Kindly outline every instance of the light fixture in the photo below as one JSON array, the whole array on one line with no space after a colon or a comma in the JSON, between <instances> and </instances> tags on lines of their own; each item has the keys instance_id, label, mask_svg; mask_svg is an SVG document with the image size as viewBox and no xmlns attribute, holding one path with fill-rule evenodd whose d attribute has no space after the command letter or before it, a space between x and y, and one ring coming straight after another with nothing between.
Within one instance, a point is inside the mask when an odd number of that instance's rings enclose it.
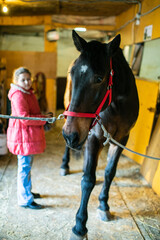
<instances>
[{"instance_id":1,"label":"light fixture","mask_svg":"<svg viewBox=\"0 0 160 240\"><path fill-rule=\"evenodd\" d=\"M8 8L5 2L5 0L3 0L2 5L2 11L3 13L7 13L8 12Z\"/></svg>"},{"instance_id":2,"label":"light fixture","mask_svg":"<svg viewBox=\"0 0 160 240\"><path fill-rule=\"evenodd\" d=\"M86 30L86 28L84 27L77 27L73 29L76 31L85 32Z\"/></svg>"},{"instance_id":3,"label":"light fixture","mask_svg":"<svg viewBox=\"0 0 160 240\"><path fill-rule=\"evenodd\" d=\"M136 22L135 20L135 25L140 25L140 15L141 17L140 13L137 13L135 18Z\"/></svg>"},{"instance_id":4,"label":"light fixture","mask_svg":"<svg viewBox=\"0 0 160 240\"><path fill-rule=\"evenodd\" d=\"M49 42L50 40L50 42L59 40L59 35L57 31L55 30L57 29L52 29L48 31L47 30L46 37Z\"/></svg>"}]
</instances>

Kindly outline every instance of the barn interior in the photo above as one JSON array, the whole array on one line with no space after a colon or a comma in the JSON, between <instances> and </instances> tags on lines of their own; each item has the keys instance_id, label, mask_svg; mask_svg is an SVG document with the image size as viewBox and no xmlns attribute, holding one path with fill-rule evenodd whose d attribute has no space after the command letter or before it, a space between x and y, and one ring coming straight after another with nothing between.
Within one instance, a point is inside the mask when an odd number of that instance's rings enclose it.
<instances>
[{"instance_id":1,"label":"barn interior","mask_svg":"<svg viewBox=\"0 0 160 240\"><path fill-rule=\"evenodd\" d=\"M0 115L11 115L10 103L7 96L12 80L13 70L21 66L25 66L31 70L33 79L33 84L37 97L42 99L41 111L53 112L56 117L64 111L64 96L67 79L68 68L71 62L79 56L72 39L72 30L75 29L80 36L89 41L94 39L106 43L118 34L121 34L121 47L125 57L135 76L140 102L140 110L138 119L130 135L127 147L141 154L159 158L160 154L159 146L160 134L159 113L160 105L159 91L160 69L160 30L159 26L160 18L160 4L159 0L152 1L148 0L73 0L0 0ZM59 173L65 146L65 142L61 133L64 120L55 121L50 131L46 132L47 147L45 152L35 157L32 172L33 190L39 192L43 197L37 201L45 206L44 210L38 211L22 209L17 206L16 188L17 158L8 151L6 143L6 135L8 120L0 117L2 129L0 135L0 239L7 240L12 239L16 240L23 239L28 240L49 239L64 240L69 239L74 222L80 199L80 183L83 172L83 155L78 161L72 153L70 166L72 174L62 177ZM102 184L107 154L107 146L101 153L97 171L97 183L90 200L88 226L90 239L94 240L119 239L160 239L160 161L135 154L125 149L118 165L118 170L111 187L110 196L111 211L116 216L114 221L105 223L96 218L96 209L98 205L98 197ZM44 99L47 105L43 108Z\"/></svg>"}]
</instances>

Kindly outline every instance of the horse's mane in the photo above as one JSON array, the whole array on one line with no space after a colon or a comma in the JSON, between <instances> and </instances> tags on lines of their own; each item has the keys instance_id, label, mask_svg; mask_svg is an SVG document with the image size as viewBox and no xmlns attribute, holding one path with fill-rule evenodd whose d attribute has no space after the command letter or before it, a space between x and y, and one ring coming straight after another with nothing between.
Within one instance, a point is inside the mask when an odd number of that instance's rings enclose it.
<instances>
[{"instance_id":1,"label":"horse's mane","mask_svg":"<svg viewBox=\"0 0 160 240\"><path fill-rule=\"evenodd\" d=\"M115 84L118 91L120 91L121 94L128 95L130 92L132 85L134 82L135 81L134 76L129 66L129 65L124 56L121 48L119 48L116 53L113 57L113 61L114 79L114 84Z\"/></svg>"}]
</instances>

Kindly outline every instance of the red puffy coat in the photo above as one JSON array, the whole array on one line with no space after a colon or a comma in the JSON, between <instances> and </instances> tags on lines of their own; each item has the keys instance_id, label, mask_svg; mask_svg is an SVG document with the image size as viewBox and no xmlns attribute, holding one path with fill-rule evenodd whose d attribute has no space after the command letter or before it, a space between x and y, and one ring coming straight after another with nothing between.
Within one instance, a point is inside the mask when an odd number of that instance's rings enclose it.
<instances>
[{"instance_id":1,"label":"red puffy coat","mask_svg":"<svg viewBox=\"0 0 160 240\"><path fill-rule=\"evenodd\" d=\"M47 122L43 121L25 120L13 119L9 119L9 125L7 131L7 145L10 152L16 155L25 155L36 154L44 152L46 146L44 130L43 125ZM12 114L13 116L32 117L43 117L45 116L41 115L40 110L37 99L31 89L27 91L20 87L14 84L11 84L11 88L9 92L8 96L11 102L11 106Z\"/></svg>"}]
</instances>

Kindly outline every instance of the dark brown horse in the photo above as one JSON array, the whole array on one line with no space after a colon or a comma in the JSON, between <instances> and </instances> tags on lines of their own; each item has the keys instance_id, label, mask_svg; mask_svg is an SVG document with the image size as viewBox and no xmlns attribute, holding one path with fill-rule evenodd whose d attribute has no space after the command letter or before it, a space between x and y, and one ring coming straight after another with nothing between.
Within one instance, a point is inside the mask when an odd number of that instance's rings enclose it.
<instances>
[{"instance_id":1,"label":"dark brown horse","mask_svg":"<svg viewBox=\"0 0 160 240\"><path fill-rule=\"evenodd\" d=\"M84 167L84 174L82 178L81 185L82 193L80 206L76 216L76 223L72 230L71 240L84 239L87 234L86 224L88 216L87 211L87 207L90 195L96 183L96 168L99 154L103 147L103 144L105 140L101 126L101 123L112 137L112 138L124 145L126 145L129 135L130 130L134 125L138 117L139 105L137 90L135 83L135 79L130 68L123 55L122 51L119 46L120 44L120 35L118 35L110 42L106 44L95 41L87 42L74 31L73 32L73 37L74 43L77 49L81 54L76 60L71 70L72 86L72 95L69 108L65 115L67 115L67 120L63 127L63 135L68 146L74 149L81 149L85 142ZM115 175L117 165L122 149L110 142L107 159L108 163L105 169L104 183L99 198L99 205L98 209L100 218L105 221L110 220L111 218L108 202L110 185ZM108 96L103 105L100 113L96 113L98 116L98 122L94 127L92 123L94 122L93 116L109 90ZM109 72L113 69L112 73Z\"/></svg>"}]
</instances>

